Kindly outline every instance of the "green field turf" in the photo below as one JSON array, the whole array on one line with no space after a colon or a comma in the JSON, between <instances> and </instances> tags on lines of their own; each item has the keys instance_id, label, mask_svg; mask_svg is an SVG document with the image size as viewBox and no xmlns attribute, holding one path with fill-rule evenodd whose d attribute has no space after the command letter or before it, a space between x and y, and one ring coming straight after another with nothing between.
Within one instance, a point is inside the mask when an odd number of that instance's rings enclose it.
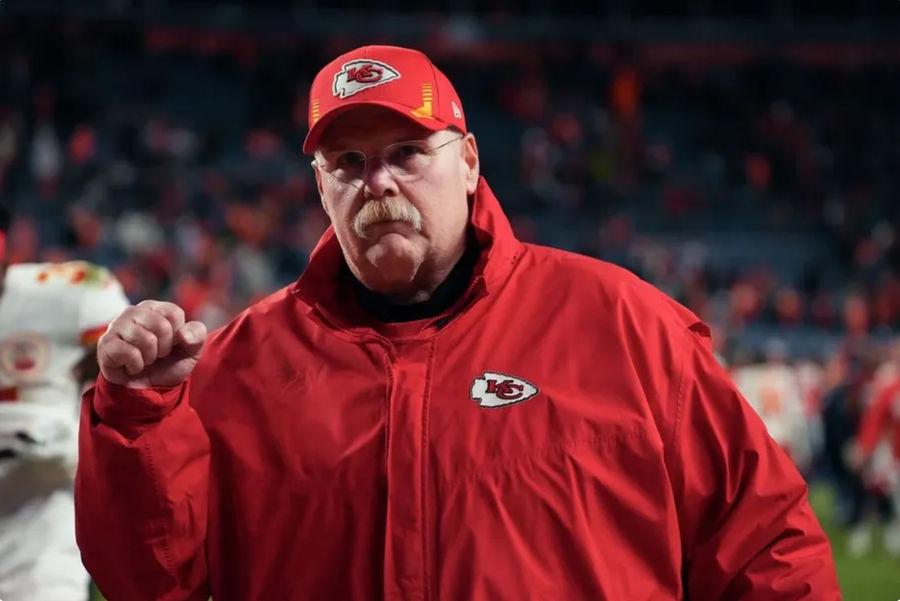
<instances>
[{"instance_id":1,"label":"green field turf","mask_svg":"<svg viewBox=\"0 0 900 601\"><path fill-rule=\"evenodd\" d=\"M900 601L900 560L888 556L882 549L880 537L876 535L872 552L867 556L860 558L851 558L845 553L847 533L834 525L833 516L834 503L832 491L825 486L816 486L811 491L811 502L831 540L844 601ZM91 601L103 601L102 597L95 590Z\"/></svg>"},{"instance_id":2,"label":"green field turf","mask_svg":"<svg viewBox=\"0 0 900 601\"><path fill-rule=\"evenodd\" d=\"M900 559L893 558L885 553L881 544L880 531L875 536L872 552L864 557L858 558L849 557L846 552L846 531L836 527L833 520L834 500L833 492L828 487L818 486L811 490L810 499L831 541L844 601L898 601L900 597Z\"/></svg>"}]
</instances>

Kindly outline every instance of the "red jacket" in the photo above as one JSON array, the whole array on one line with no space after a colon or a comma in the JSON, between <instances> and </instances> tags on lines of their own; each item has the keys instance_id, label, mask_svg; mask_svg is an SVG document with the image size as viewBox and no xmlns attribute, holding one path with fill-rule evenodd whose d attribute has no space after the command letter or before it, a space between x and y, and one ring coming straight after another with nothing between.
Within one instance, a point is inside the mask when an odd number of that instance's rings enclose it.
<instances>
[{"instance_id":1,"label":"red jacket","mask_svg":"<svg viewBox=\"0 0 900 601\"><path fill-rule=\"evenodd\" d=\"M881 389L877 395L866 409L861 420L858 433L858 443L863 456L866 460L870 458L876 447L884 437L888 439L895 459L900 460L900 405L900 378Z\"/></svg>"},{"instance_id":2,"label":"red jacket","mask_svg":"<svg viewBox=\"0 0 900 601\"><path fill-rule=\"evenodd\" d=\"M172 600L261 601L419 600L487 601L512 600L701 601L840 599L828 542L808 505L805 483L710 354L707 328L689 311L622 269L590 258L519 242L484 180L473 201L472 222L483 252L470 288L446 315L407 326L375 327L356 309L341 273L342 257L333 232L327 231L300 280L250 308L213 336L186 387L144 391L119 388L102 380L84 398L76 497L78 538L86 565L109 601Z\"/></svg>"}]
</instances>

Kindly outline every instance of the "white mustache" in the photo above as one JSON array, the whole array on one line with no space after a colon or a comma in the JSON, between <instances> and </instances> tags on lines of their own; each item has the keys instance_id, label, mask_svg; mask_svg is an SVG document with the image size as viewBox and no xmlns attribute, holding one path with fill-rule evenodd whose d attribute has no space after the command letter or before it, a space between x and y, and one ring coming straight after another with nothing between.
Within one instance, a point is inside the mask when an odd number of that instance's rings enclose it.
<instances>
[{"instance_id":1,"label":"white mustache","mask_svg":"<svg viewBox=\"0 0 900 601\"><path fill-rule=\"evenodd\" d=\"M422 224L421 215L414 205L405 200L397 198L384 198L386 199L373 200L364 204L355 217L353 223L353 229L356 234L363 239L367 238L367 230L371 225L383 222L398 221L406 222L412 225L417 232L421 232Z\"/></svg>"}]
</instances>

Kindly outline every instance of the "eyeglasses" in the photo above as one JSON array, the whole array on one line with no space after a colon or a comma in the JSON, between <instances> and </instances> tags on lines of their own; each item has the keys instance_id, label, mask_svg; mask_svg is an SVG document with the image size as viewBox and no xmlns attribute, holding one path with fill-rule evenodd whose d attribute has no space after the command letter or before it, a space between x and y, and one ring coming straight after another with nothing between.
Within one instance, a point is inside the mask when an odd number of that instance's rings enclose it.
<instances>
[{"instance_id":1,"label":"eyeglasses","mask_svg":"<svg viewBox=\"0 0 900 601\"><path fill-rule=\"evenodd\" d=\"M319 168L343 183L361 188L373 159L380 159L391 174L398 180L407 182L419 179L430 167L438 150L456 141L460 140L465 136L458 136L432 147L426 140L414 140L395 143L385 147L382 152L371 156L360 150L349 150L332 153L322 153L318 161L313 161Z\"/></svg>"}]
</instances>

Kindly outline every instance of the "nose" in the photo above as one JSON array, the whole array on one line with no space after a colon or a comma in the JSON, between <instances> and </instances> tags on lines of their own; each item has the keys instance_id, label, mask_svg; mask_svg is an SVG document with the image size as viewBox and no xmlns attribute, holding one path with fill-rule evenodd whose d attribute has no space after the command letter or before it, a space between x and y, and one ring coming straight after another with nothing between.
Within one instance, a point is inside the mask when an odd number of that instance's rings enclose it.
<instances>
[{"instance_id":1,"label":"nose","mask_svg":"<svg viewBox=\"0 0 900 601\"><path fill-rule=\"evenodd\" d=\"M399 193L396 180L387 167L383 160L379 158L370 158L369 161L364 182L364 195L366 199L388 197L396 197Z\"/></svg>"}]
</instances>

